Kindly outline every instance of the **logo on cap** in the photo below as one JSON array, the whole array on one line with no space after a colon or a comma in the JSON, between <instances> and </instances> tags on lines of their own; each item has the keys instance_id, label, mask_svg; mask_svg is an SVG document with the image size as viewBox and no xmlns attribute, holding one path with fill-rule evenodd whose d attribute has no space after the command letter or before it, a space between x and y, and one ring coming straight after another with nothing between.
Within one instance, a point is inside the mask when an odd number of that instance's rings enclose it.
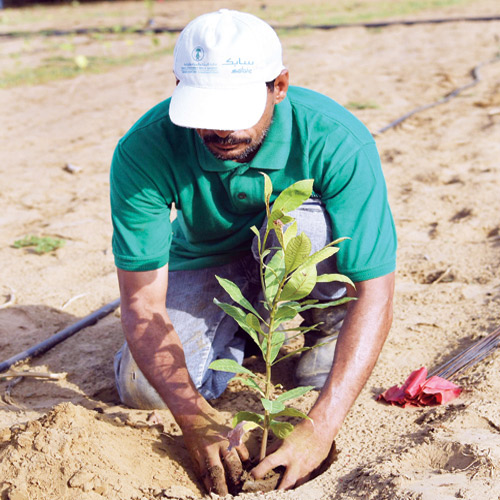
<instances>
[{"instance_id":1,"label":"logo on cap","mask_svg":"<svg viewBox=\"0 0 500 500\"><path fill-rule=\"evenodd\" d=\"M205 54L204 49L200 46L198 46L194 48L191 55L192 55L193 60L198 61L204 60L203 59Z\"/></svg>"}]
</instances>

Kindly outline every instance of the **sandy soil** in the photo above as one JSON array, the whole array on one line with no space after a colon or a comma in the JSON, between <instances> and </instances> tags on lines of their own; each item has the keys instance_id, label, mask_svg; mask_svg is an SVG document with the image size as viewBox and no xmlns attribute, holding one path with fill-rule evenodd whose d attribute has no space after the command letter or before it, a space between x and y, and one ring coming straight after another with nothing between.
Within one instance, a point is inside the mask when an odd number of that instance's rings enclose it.
<instances>
[{"instance_id":1,"label":"sandy soil","mask_svg":"<svg viewBox=\"0 0 500 500\"><path fill-rule=\"evenodd\" d=\"M481 82L450 102L422 113L377 137L399 236L398 272L394 325L378 364L337 437L338 459L326 473L294 491L240 497L298 499L500 499L500 352L492 355L457 379L465 392L449 406L405 411L376 402L374 396L424 365L432 369L500 325L500 284L500 65L499 61L481 68ZM111 248L108 197L108 167L115 144L139 116L172 91L171 54L155 60L35 86L19 86L1 90L0 235L0 304L14 298L10 306L0 309L0 358L7 359L115 299L118 293ZM179 430L167 411L152 419L148 413L120 406L113 382L112 357L123 340L118 311L18 369L67 373L65 380L26 379L8 390L9 380L0 380L0 497L11 500L200 498L205 493L192 472ZM373 107L352 110L374 131L417 106L431 102L469 81L471 68L496 56L500 48L500 21L372 28L353 28L328 31L303 31L283 34L285 57L294 83L319 90L343 103L373 103ZM6 11L16 30L84 25L92 7L56 7L48 16L26 20L16 11ZM48 45L56 39L2 39L1 70L15 68L13 53L33 66L43 62ZM158 5L162 22L180 26L195 15L222 6L221 2L171 2ZM29 233L64 238L67 245L50 254L40 255L12 247L13 242ZM416 17L498 14L498 0L483 0L420 14ZM228 414L255 405L253 396L235 382L214 405ZM143 4L123 4L119 21L105 16L115 4L102 6L102 25L143 19ZM77 36L71 41L91 54L103 41ZM314 400L314 394L301 399L298 406L307 410ZM67 162L82 168L77 174L63 170ZM275 376L286 385L289 366ZM259 370L259 362L251 358L246 363ZM159 41L167 46L173 38L166 35ZM234 7L247 8L245 2L234 2ZM10 30L6 20L0 31ZM142 41L131 42L140 50Z\"/></svg>"}]
</instances>

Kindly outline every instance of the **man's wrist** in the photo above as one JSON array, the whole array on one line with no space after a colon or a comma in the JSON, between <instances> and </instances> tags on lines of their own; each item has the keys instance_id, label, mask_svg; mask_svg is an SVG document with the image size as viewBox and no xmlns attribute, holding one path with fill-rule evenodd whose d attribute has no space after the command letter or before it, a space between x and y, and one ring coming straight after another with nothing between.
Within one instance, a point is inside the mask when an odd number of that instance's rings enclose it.
<instances>
[{"instance_id":1,"label":"man's wrist","mask_svg":"<svg viewBox=\"0 0 500 500\"><path fill-rule=\"evenodd\" d=\"M344 416L335 411L333 408L324 401L318 401L311 410L308 415L313 421L316 432L320 432L325 438L333 440L339 431L344 420Z\"/></svg>"},{"instance_id":2,"label":"man's wrist","mask_svg":"<svg viewBox=\"0 0 500 500\"><path fill-rule=\"evenodd\" d=\"M184 433L199 426L201 420L205 420L207 414L214 410L206 400L195 390L189 396L183 397L175 402L171 400L167 404L177 423L181 428Z\"/></svg>"}]
</instances>

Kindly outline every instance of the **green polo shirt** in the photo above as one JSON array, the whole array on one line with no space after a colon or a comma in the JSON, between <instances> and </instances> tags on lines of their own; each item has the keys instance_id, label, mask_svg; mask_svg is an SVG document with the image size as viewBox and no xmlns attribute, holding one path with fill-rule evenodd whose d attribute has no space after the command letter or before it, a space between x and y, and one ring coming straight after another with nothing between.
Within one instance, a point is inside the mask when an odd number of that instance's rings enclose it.
<instances>
[{"instance_id":1,"label":"green polo shirt","mask_svg":"<svg viewBox=\"0 0 500 500\"><path fill-rule=\"evenodd\" d=\"M274 118L266 139L252 161L247 163L217 160L205 147L195 130L176 126L169 119L169 99L157 105L144 115L119 142L114 154L111 170L111 200L113 229L113 250L117 268L134 271L154 270L168 263L171 270L195 269L220 265L237 259L250 249L253 235L249 228L254 225L260 228L265 216L263 171L270 175L274 188L272 202L282 190L300 179L314 179L314 192L324 203L331 219L334 238L347 236L352 239L342 243L337 256L337 268L356 282L389 274L395 269L396 237L379 158L373 138L364 125L344 108L325 96L303 88L290 87L286 99L275 107ZM170 210L174 203L178 217L170 223Z\"/></svg>"}]
</instances>

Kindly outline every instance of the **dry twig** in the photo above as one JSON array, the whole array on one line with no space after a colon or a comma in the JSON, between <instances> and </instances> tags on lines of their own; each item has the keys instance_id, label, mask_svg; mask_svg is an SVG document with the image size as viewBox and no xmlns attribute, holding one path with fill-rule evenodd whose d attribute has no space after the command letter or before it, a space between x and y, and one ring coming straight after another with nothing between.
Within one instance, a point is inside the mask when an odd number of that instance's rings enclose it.
<instances>
[{"instance_id":1,"label":"dry twig","mask_svg":"<svg viewBox=\"0 0 500 500\"><path fill-rule=\"evenodd\" d=\"M449 267L436 279L430 284L433 285L434 285L440 282L450 273L451 269L451 267Z\"/></svg>"},{"instance_id":2,"label":"dry twig","mask_svg":"<svg viewBox=\"0 0 500 500\"><path fill-rule=\"evenodd\" d=\"M40 378L46 378L60 380L66 378L67 373L55 373L47 372L25 371L11 371L0 374L0 379L7 378L15 378L19 377L21 378L25 377Z\"/></svg>"},{"instance_id":3,"label":"dry twig","mask_svg":"<svg viewBox=\"0 0 500 500\"><path fill-rule=\"evenodd\" d=\"M76 300L77 300L80 298L82 298L88 295L88 293L84 293L74 296L67 301L62 305L61 310L63 310L69 305Z\"/></svg>"},{"instance_id":4,"label":"dry twig","mask_svg":"<svg viewBox=\"0 0 500 500\"><path fill-rule=\"evenodd\" d=\"M22 377L18 377L10 381L5 390L4 394L0 398L0 402L1 402L6 405L9 406L13 407L17 409L22 409L22 406L18 405L12 398L11 393L14 386L20 383L23 379Z\"/></svg>"}]
</instances>

